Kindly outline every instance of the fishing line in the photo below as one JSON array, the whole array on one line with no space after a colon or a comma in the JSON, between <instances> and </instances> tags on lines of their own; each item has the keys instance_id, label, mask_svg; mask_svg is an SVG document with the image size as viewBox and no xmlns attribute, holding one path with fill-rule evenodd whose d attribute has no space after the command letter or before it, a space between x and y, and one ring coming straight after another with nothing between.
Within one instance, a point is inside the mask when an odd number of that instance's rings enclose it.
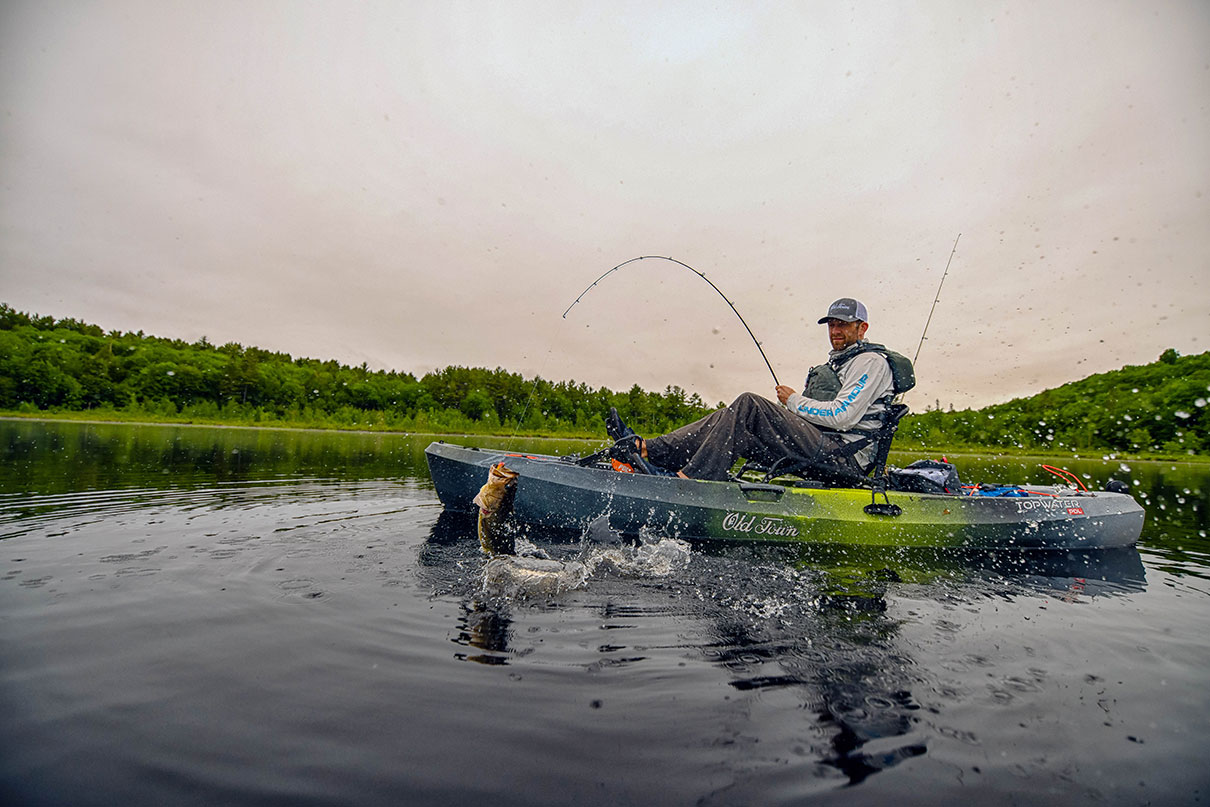
<instances>
[{"instance_id":1,"label":"fishing line","mask_svg":"<svg viewBox=\"0 0 1210 807\"><path fill-rule=\"evenodd\" d=\"M765 362L777 386L781 386L772 367L759 342L742 316L728 297L702 272L677 259L661 256L639 256L623 262L605 272L584 290L563 313L563 318L567 317L568 312L594 287L598 285L605 277L627 265L641 260L654 259L669 261L688 269L710 285L723 299L730 307L739 319L752 339Z\"/></svg>"},{"instance_id":2,"label":"fishing line","mask_svg":"<svg viewBox=\"0 0 1210 807\"><path fill-rule=\"evenodd\" d=\"M535 375L533 384L531 388L529 396L515 425L512 434L509 439L508 445L509 451L513 450L516 438L533 399L540 381L540 376Z\"/></svg>"}]
</instances>

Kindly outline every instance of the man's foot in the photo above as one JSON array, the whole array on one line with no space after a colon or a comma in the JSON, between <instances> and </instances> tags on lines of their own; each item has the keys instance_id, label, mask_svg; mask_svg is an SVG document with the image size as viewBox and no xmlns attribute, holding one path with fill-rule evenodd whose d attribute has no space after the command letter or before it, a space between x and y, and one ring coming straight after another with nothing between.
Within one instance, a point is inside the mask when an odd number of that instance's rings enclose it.
<instances>
[{"instance_id":1,"label":"man's foot","mask_svg":"<svg viewBox=\"0 0 1210 807\"><path fill-rule=\"evenodd\" d=\"M615 408L611 407L606 418L606 431L614 443L609 452L610 457L631 466L636 473L660 476L673 476L671 472L653 464L646 458L646 445L644 440L622 421Z\"/></svg>"},{"instance_id":2,"label":"man's foot","mask_svg":"<svg viewBox=\"0 0 1210 807\"><path fill-rule=\"evenodd\" d=\"M613 440L617 442L627 437L637 437L636 433L622 421L616 409L611 407L607 415L605 422L607 434Z\"/></svg>"},{"instance_id":3,"label":"man's foot","mask_svg":"<svg viewBox=\"0 0 1210 807\"><path fill-rule=\"evenodd\" d=\"M629 465L636 473L647 474L651 473L649 465L642 457L637 445L639 439L632 435L617 440L609 449L608 454L609 458Z\"/></svg>"},{"instance_id":4,"label":"man's foot","mask_svg":"<svg viewBox=\"0 0 1210 807\"><path fill-rule=\"evenodd\" d=\"M628 448L631 444L641 457L644 446L642 439L628 426L622 420L616 409L611 407L606 418L606 430L609 437L617 444L626 441Z\"/></svg>"}]
</instances>

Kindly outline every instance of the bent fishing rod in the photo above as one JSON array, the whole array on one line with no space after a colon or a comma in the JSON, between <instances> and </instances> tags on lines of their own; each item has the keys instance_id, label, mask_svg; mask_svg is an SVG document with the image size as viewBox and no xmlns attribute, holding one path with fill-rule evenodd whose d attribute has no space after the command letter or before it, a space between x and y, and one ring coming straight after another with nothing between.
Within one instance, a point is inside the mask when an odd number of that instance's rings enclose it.
<instances>
[{"instance_id":1,"label":"bent fishing rod","mask_svg":"<svg viewBox=\"0 0 1210 807\"><path fill-rule=\"evenodd\" d=\"M568 313L589 291L600 283L605 277L631 263L648 259L653 259L669 261L685 268L697 275L714 289L730 307L739 319L752 339L765 362L777 386L781 386L772 367L759 342L742 316L728 297L702 272L679 260L670 257L649 255L632 258L617 265L605 272L586 288L580 294L564 312L562 316L566 318Z\"/></svg>"}]
</instances>

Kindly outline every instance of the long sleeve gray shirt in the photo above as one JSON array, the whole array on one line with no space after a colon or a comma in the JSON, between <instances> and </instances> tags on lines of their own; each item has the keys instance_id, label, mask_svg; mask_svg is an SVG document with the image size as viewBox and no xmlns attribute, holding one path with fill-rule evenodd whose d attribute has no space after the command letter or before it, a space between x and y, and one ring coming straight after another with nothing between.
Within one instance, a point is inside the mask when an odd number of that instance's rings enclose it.
<instances>
[{"instance_id":1,"label":"long sleeve gray shirt","mask_svg":"<svg viewBox=\"0 0 1210 807\"><path fill-rule=\"evenodd\" d=\"M785 404L786 408L809 422L826 429L839 432L842 439L850 441L862 438L861 432L877 431L887 403L893 395L892 374L887 360L877 352L866 352L858 355L844 364L838 373L842 388L835 399L823 401L807 398L800 394L792 394ZM864 468L873 461L874 445L859 450L855 457Z\"/></svg>"}]
</instances>

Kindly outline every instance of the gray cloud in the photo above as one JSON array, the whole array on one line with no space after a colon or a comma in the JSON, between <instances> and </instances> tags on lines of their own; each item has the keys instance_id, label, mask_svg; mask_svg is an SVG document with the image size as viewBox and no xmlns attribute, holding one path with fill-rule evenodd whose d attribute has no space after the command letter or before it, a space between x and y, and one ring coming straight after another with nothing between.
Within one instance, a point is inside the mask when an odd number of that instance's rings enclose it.
<instances>
[{"instance_id":1,"label":"gray cloud","mask_svg":"<svg viewBox=\"0 0 1210 807\"><path fill-rule=\"evenodd\" d=\"M619 388L679 385L714 402L773 382L739 322L706 285L670 263L642 262L617 273L563 319L559 316L585 285L610 266L640 254L672 255L709 274L745 314L783 381L796 384L827 347L816 318L834 296L859 295L871 309L871 337L913 353L954 238L963 236L921 356L915 404L983 405L1126 364L1150 362L1167 346L1189 353L1207 349L1210 161L1210 11L1200 2L1106 3L930 3L874 8L761 5L704 11L695 4L600 4L254 3L8 3L0 13L0 298L19 308L188 339L207 338L420 373L447 364L483 365Z\"/></svg>"}]
</instances>

